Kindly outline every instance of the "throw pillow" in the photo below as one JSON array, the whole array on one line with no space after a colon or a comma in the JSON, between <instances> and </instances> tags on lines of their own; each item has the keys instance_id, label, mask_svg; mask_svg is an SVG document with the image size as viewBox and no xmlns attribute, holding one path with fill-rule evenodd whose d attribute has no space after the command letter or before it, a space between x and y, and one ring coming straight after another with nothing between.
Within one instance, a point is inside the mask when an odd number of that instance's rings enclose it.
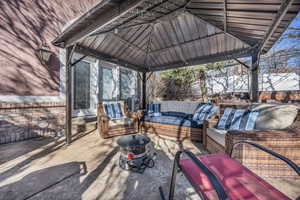
<instances>
[{"instance_id":1,"label":"throw pillow","mask_svg":"<svg viewBox=\"0 0 300 200\"><path fill-rule=\"evenodd\" d=\"M104 104L105 111L109 119L118 118L124 117L123 116L123 115L120 103L116 103L118 104Z\"/></svg>"},{"instance_id":2,"label":"throw pillow","mask_svg":"<svg viewBox=\"0 0 300 200\"><path fill-rule=\"evenodd\" d=\"M260 130L261 130L284 129L290 127L288 126L292 125L297 115L298 111L299 108L295 105L277 105L263 104L259 105L255 105L254 110L258 110L260 113L255 123L255 129Z\"/></svg>"},{"instance_id":3,"label":"throw pillow","mask_svg":"<svg viewBox=\"0 0 300 200\"><path fill-rule=\"evenodd\" d=\"M255 122L259 114L260 113L256 110L250 110L238 109L226 108L218 123L216 128L222 130L253 130L255 125Z\"/></svg>"},{"instance_id":4,"label":"throw pillow","mask_svg":"<svg viewBox=\"0 0 300 200\"><path fill-rule=\"evenodd\" d=\"M193 120L199 123L203 123L204 120L206 120L216 112L219 108L220 107L214 106L211 104L202 104L195 112L193 116Z\"/></svg>"}]
</instances>

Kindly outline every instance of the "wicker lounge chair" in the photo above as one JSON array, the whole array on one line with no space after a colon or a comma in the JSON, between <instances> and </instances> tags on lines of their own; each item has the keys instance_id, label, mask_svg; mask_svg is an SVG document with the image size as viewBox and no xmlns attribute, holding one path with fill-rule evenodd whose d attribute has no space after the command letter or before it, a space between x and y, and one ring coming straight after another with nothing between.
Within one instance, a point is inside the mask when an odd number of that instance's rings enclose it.
<instances>
[{"instance_id":1,"label":"wicker lounge chair","mask_svg":"<svg viewBox=\"0 0 300 200\"><path fill-rule=\"evenodd\" d=\"M213 137L207 131L213 131L218 121L216 120L208 120L204 122L203 143L207 150L212 153L225 152L229 154L233 148L233 144L240 141L247 140L255 142L269 148L278 153L289 158L299 165L300 163L300 114L299 110L294 121L289 127L281 130L232 130L226 131L222 137ZM286 166L282 161L275 159L271 156L247 145L239 145L233 155L235 159L239 160L242 164L246 166L262 177L271 177L275 178L292 177L298 177L295 172L286 167ZM252 105L247 104L239 105L220 105L220 116L224 111L224 109L228 107L239 108L248 108Z\"/></svg>"}]
</instances>

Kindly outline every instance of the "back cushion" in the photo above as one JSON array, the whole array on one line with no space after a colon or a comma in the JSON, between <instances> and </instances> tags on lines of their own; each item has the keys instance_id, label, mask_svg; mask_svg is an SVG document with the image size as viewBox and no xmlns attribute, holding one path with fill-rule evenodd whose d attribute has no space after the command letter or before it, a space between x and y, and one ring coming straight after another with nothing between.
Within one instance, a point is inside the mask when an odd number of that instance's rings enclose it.
<instances>
[{"instance_id":1,"label":"back cushion","mask_svg":"<svg viewBox=\"0 0 300 200\"><path fill-rule=\"evenodd\" d=\"M198 107L201 103L196 101L156 101L153 103L160 104L161 104L161 112L179 112L189 114L194 114Z\"/></svg>"},{"instance_id":2,"label":"back cushion","mask_svg":"<svg viewBox=\"0 0 300 200\"><path fill-rule=\"evenodd\" d=\"M125 102L123 101L104 101L102 102L104 111L106 112L105 108L105 104L120 104L121 108L121 110L124 116L125 112L124 108L125 106Z\"/></svg>"},{"instance_id":3,"label":"back cushion","mask_svg":"<svg viewBox=\"0 0 300 200\"><path fill-rule=\"evenodd\" d=\"M150 117L150 115L155 116L161 116L161 105L159 104L147 104L147 113Z\"/></svg>"},{"instance_id":4,"label":"back cushion","mask_svg":"<svg viewBox=\"0 0 300 200\"><path fill-rule=\"evenodd\" d=\"M214 106L211 104L202 104L204 105L200 105L198 109L195 112L193 116L193 120L199 122L199 123L203 123L204 120L208 119L208 117L212 116L219 108L215 106Z\"/></svg>"},{"instance_id":5,"label":"back cushion","mask_svg":"<svg viewBox=\"0 0 300 200\"><path fill-rule=\"evenodd\" d=\"M258 110L260 113L255 123L255 129L262 130L283 129L284 129L290 126L294 121L297 115L298 111L298 107L294 105L280 105L260 104L262 105L257 105L252 109Z\"/></svg>"},{"instance_id":6,"label":"back cushion","mask_svg":"<svg viewBox=\"0 0 300 200\"><path fill-rule=\"evenodd\" d=\"M216 128L218 129L225 130L253 130L255 125L255 122L259 114L258 110L254 110L238 109L226 108L218 123Z\"/></svg>"},{"instance_id":7,"label":"back cushion","mask_svg":"<svg viewBox=\"0 0 300 200\"><path fill-rule=\"evenodd\" d=\"M123 114L120 103L115 103L117 104L104 104L105 111L109 119L118 118L124 117L123 116Z\"/></svg>"}]
</instances>

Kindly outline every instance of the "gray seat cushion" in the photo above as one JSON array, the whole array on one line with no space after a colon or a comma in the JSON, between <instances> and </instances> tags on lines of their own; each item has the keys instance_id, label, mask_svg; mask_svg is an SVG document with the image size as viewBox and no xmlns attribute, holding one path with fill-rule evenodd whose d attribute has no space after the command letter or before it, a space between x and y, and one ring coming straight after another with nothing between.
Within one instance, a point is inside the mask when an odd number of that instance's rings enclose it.
<instances>
[{"instance_id":1,"label":"gray seat cushion","mask_svg":"<svg viewBox=\"0 0 300 200\"><path fill-rule=\"evenodd\" d=\"M253 109L258 110L260 113L256 120L255 125L255 129L260 130L264 130L283 129L288 128L294 121L297 115L298 111L298 107L294 105L278 105L262 104L260 105L255 105L254 104Z\"/></svg>"},{"instance_id":2,"label":"gray seat cushion","mask_svg":"<svg viewBox=\"0 0 300 200\"><path fill-rule=\"evenodd\" d=\"M207 131L207 135L211 138L216 142L224 147L225 147L225 136L227 132L226 130L221 130L213 128L208 128Z\"/></svg>"}]
</instances>

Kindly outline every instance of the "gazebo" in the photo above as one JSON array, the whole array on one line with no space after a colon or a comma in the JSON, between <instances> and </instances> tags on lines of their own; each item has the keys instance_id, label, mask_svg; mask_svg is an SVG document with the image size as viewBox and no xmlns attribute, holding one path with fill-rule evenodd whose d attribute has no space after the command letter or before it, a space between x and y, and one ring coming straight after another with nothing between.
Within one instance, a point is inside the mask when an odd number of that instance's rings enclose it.
<instances>
[{"instance_id":1,"label":"gazebo","mask_svg":"<svg viewBox=\"0 0 300 200\"><path fill-rule=\"evenodd\" d=\"M257 101L258 93L258 71L260 55L267 52L279 38L300 10L300 0L294 0L129 0L125 1L117 0L103 0L87 12L75 20L53 41L54 45L66 49L66 135L67 143L71 143L71 101L72 93L71 89L72 79L71 67L88 55L135 70L141 73L143 103L144 107L146 103L146 92L147 72L149 77L155 71L233 59L249 69L250 77L250 96L252 101ZM250 67L237 59L252 56L252 63ZM72 63L72 56L76 51L84 56Z\"/></svg>"}]
</instances>

